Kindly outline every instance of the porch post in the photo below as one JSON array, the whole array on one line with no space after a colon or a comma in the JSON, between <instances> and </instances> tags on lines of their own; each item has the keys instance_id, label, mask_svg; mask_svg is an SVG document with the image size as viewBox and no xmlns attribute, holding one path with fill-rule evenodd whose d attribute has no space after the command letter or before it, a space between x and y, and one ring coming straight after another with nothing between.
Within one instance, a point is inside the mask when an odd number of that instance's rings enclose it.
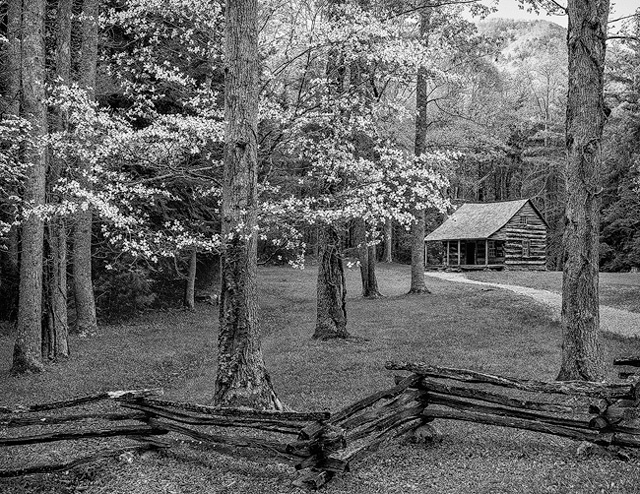
<instances>
[{"instance_id":1,"label":"porch post","mask_svg":"<svg viewBox=\"0 0 640 494\"><path fill-rule=\"evenodd\" d=\"M485 241L485 266L488 266L489 264L489 251L488 249L489 245L489 241L487 238Z\"/></svg>"},{"instance_id":2,"label":"porch post","mask_svg":"<svg viewBox=\"0 0 640 494\"><path fill-rule=\"evenodd\" d=\"M461 264L461 242L462 241L458 240L458 266L462 265Z\"/></svg>"},{"instance_id":3,"label":"porch post","mask_svg":"<svg viewBox=\"0 0 640 494\"><path fill-rule=\"evenodd\" d=\"M449 254L450 241L448 239L446 242L446 264L448 267L450 263Z\"/></svg>"}]
</instances>

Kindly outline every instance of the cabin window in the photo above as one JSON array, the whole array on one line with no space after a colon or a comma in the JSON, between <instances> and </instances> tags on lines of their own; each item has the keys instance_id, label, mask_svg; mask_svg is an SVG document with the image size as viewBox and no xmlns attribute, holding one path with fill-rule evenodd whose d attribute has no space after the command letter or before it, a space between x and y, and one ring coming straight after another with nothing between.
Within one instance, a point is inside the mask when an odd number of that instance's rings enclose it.
<instances>
[{"instance_id":1,"label":"cabin window","mask_svg":"<svg viewBox=\"0 0 640 494\"><path fill-rule=\"evenodd\" d=\"M530 240L526 239L524 240L522 240L522 256L525 257L530 257Z\"/></svg>"},{"instance_id":2,"label":"cabin window","mask_svg":"<svg viewBox=\"0 0 640 494\"><path fill-rule=\"evenodd\" d=\"M489 259L494 259L496 256L496 248L495 241L489 241L488 246L488 251Z\"/></svg>"},{"instance_id":3,"label":"cabin window","mask_svg":"<svg viewBox=\"0 0 640 494\"><path fill-rule=\"evenodd\" d=\"M527 225L528 223L528 217L523 215L522 214L519 218L521 226L522 225Z\"/></svg>"}]
</instances>

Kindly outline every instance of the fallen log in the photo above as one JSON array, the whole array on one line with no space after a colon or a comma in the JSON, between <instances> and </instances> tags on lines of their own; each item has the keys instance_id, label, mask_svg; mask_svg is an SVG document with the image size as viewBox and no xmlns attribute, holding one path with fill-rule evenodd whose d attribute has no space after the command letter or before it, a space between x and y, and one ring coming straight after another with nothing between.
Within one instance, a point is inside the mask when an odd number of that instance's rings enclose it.
<instances>
[{"instance_id":1,"label":"fallen log","mask_svg":"<svg viewBox=\"0 0 640 494\"><path fill-rule=\"evenodd\" d=\"M416 384L422 378L414 374L399 381L394 387L377 392L346 407L331 416L330 423L336 424L373 405L380 400L392 398L399 396L407 389ZM300 437L303 439L310 439L320 434L324 426L323 420L310 424L300 431ZM342 428L349 427L342 423L340 424Z\"/></svg>"},{"instance_id":2,"label":"fallen log","mask_svg":"<svg viewBox=\"0 0 640 494\"><path fill-rule=\"evenodd\" d=\"M549 424L558 425L582 429L590 429L589 419L586 415L582 420L564 417L560 417L541 412L510 408L498 405L488 405L471 401L469 399L432 392L427 392L427 398L429 405L442 405L461 410L466 410L476 412L538 421Z\"/></svg>"},{"instance_id":3,"label":"fallen log","mask_svg":"<svg viewBox=\"0 0 640 494\"><path fill-rule=\"evenodd\" d=\"M353 415L341 423L340 426L346 430L352 429L370 421L375 420L382 415L387 414L401 408L406 407L408 403L415 401L421 396L423 392L416 390L411 390L401 394L388 403L378 408L374 408L358 415Z\"/></svg>"},{"instance_id":4,"label":"fallen log","mask_svg":"<svg viewBox=\"0 0 640 494\"><path fill-rule=\"evenodd\" d=\"M350 465L358 461L377 450L381 444L394 438L402 435L418 427L423 422L422 418L411 418L400 420L392 426L379 432L371 437L366 442L352 449L343 450L338 453L334 453L324 460L325 463L320 462L314 467L303 471L297 480L293 482L295 486L304 487L309 487L317 489L323 485L331 479L335 473L345 472L350 470ZM306 460L298 465L309 465L311 460Z\"/></svg>"},{"instance_id":5,"label":"fallen log","mask_svg":"<svg viewBox=\"0 0 640 494\"><path fill-rule=\"evenodd\" d=\"M598 416L593 419L592 423L603 428L607 428L613 430L618 430L633 434L640 435L640 405L637 400L622 399L610 404L606 409L600 411Z\"/></svg>"},{"instance_id":6,"label":"fallen log","mask_svg":"<svg viewBox=\"0 0 640 494\"><path fill-rule=\"evenodd\" d=\"M135 425L137 426L122 426L118 427L77 432L66 431L53 433L10 438L0 438L0 447L34 444L53 442L68 440L74 440L90 438L101 438L121 436L130 436L134 435L138 436L157 435L166 434L166 431L153 427Z\"/></svg>"},{"instance_id":7,"label":"fallen log","mask_svg":"<svg viewBox=\"0 0 640 494\"><path fill-rule=\"evenodd\" d=\"M382 399L395 397L403 393L408 388L416 384L420 381L421 377L416 375L412 375L399 382L396 386L392 388L377 392L342 409L331 417L331 422L336 423L372 405Z\"/></svg>"},{"instance_id":8,"label":"fallen log","mask_svg":"<svg viewBox=\"0 0 640 494\"><path fill-rule=\"evenodd\" d=\"M382 431L370 438L363 444L359 446L354 450L346 451L342 454L336 455L336 459L344 459L349 465L358 461L377 450L381 444L387 441L400 436L414 429L423 423L423 419L414 417L404 419L398 422L393 426Z\"/></svg>"},{"instance_id":9,"label":"fallen log","mask_svg":"<svg viewBox=\"0 0 640 494\"><path fill-rule=\"evenodd\" d=\"M416 405L396 411L388 415L385 415L374 421L366 424L362 427L349 431L346 436L346 439L349 444L375 433L392 429L398 425L410 419L420 417L424 408L424 404L416 404Z\"/></svg>"},{"instance_id":10,"label":"fallen log","mask_svg":"<svg viewBox=\"0 0 640 494\"><path fill-rule=\"evenodd\" d=\"M161 430L179 433L205 443L228 445L239 447L245 447L263 449L290 459L307 455L296 454L296 450L288 451L287 444L279 442L238 435L234 436L206 433L198 431L160 419L150 418L149 423L152 427Z\"/></svg>"},{"instance_id":11,"label":"fallen log","mask_svg":"<svg viewBox=\"0 0 640 494\"><path fill-rule=\"evenodd\" d=\"M625 398L634 396L635 388L632 384L613 384L579 381L569 381L547 382L498 376L464 369L431 366L425 363L412 363L387 361L385 367L390 370L403 370L426 376L449 379L466 382L489 384L532 392L539 392L600 398Z\"/></svg>"},{"instance_id":12,"label":"fallen log","mask_svg":"<svg viewBox=\"0 0 640 494\"><path fill-rule=\"evenodd\" d=\"M558 413L573 413L574 407L568 405L551 403L537 402L508 397L500 394L473 388L458 387L424 378L420 381L419 388L449 395L476 399L507 406L517 408Z\"/></svg>"},{"instance_id":13,"label":"fallen log","mask_svg":"<svg viewBox=\"0 0 640 494\"><path fill-rule=\"evenodd\" d=\"M613 361L613 365L617 365L618 366L623 365L635 367L640 367L640 356L626 356L628 357L623 357L616 359Z\"/></svg>"},{"instance_id":14,"label":"fallen log","mask_svg":"<svg viewBox=\"0 0 640 494\"><path fill-rule=\"evenodd\" d=\"M163 393L162 387L153 389L131 390L125 390L102 392L94 394L66 400L48 403L31 405L27 406L19 405L12 407L0 407L0 413L7 414L11 414L42 411L83 405L89 403L110 399L115 400L140 398L149 396L160 395Z\"/></svg>"},{"instance_id":15,"label":"fallen log","mask_svg":"<svg viewBox=\"0 0 640 494\"><path fill-rule=\"evenodd\" d=\"M136 403L122 403L124 407L135 409L145 412L144 417L151 415L169 419L179 422L192 425L206 425L224 427L243 427L268 431L286 434L298 434L300 430L300 424L296 422L279 421L275 419L265 419L257 421L251 418L235 417L230 417L207 415L195 415L187 413L166 410L164 407L153 406Z\"/></svg>"},{"instance_id":16,"label":"fallen log","mask_svg":"<svg viewBox=\"0 0 640 494\"><path fill-rule=\"evenodd\" d=\"M123 421L130 420L141 421L147 416L143 413L101 413L89 413L58 416L52 415L39 415L33 416L29 414L21 413L4 419L0 419L0 426L11 428L38 425L42 425L59 424L84 420L100 419L110 421Z\"/></svg>"},{"instance_id":17,"label":"fallen log","mask_svg":"<svg viewBox=\"0 0 640 494\"><path fill-rule=\"evenodd\" d=\"M135 399L134 402L143 405L149 405L159 407L170 407L205 414L222 416L251 418L253 420L276 420L306 422L320 420L328 420L331 416L330 412L301 412L285 411L257 410L246 408L219 407L164 400L152 399Z\"/></svg>"},{"instance_id":18,"label":"fallen log","mask_svg":"<svg viewBox=\"0 0 640 494\"><path fill-rule=\"evenodd\" d=\"M606 432L592 432L539 422L530 420L465 411L446 409L437 409L428 407L423 413L423 417L466 421L491 425L535 431L582 441L590 442L601 445L613 445L636 448L640 448L640 438L626 434Z\"/></svg>"}]
</instances>

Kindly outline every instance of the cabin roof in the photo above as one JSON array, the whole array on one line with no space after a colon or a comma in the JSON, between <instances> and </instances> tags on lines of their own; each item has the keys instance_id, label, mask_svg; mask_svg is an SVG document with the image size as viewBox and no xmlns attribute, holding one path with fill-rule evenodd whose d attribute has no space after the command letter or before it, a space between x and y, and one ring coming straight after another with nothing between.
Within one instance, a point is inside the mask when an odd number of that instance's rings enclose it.
<instances>
[{"instance_id":1,"label":"cabin roof","mask_svg":"<svg viewBox=\"0 0 640 494\"><path fill-rule=\"evenodd\" d=\"M424 240L429 241L469 239L487 239L507 224L530 199L490 203L468 203L461 206L441 225L427 236ZM544 221L532 202L531 205L538 215Z\"/></svg>"}]
</instances>

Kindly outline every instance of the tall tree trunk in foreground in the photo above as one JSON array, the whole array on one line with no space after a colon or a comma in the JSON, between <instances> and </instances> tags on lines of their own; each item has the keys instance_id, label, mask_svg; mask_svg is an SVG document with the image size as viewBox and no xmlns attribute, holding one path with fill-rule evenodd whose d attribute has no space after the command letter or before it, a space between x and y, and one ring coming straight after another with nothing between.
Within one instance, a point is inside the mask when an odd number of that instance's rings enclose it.
<instances>
[{"instance_id":1,"label":"tall tree trunk in foreground","mask_svg":"<svg viewBox=\"0 0 640 494\"><path fill-rule=\"evenodd\" d=\"M393 261L392 251L393 241L393 220L387 219L384 225L384 245L383 258L385 263L392 263Z\"/></svg>"},{"instance_id":2,"label":"tall tree trunk in foreground","mask_svg":"<svg viewBox=\"0 0 640 494\"><path fill-rule=\"evenodd\" d=\"M7 30L6 34L8 42L6 49L4 64L4 74L6 111L8 116L18 117L20 113L20 79L21 37L22 0L9 0L7 8ZM9 314L9 319L14 320L16 314L18 289L20 275L19 260L20 236L19 227L13 225L8 234L8 250L6 254L7 263L2 266L6 270L3 279L6 309L5 314Z\"/></svg>"},{"instance_id":3,"label":"tall tree trunk in foreground","mask_svg":"<svg viewBox=\"0 0 640 494\"><path fill-rule=\"evenodd\" d=\"M91 250L92 228L92 216L91 207L78 210L73 235L73 285L77 320L76 329L81 334L94 332L97 328L96 311L92 280ZM79 82L90 100L95 99L96 71L98 40L98 24L99 0L83 0L83 18L81 26L81 50L79 64ZM79 161L79 171L80 181L84 189L88 189L92 186L85 176L90 171L88 162Z\"/></svg>"},{"instance_id":4,"label":"tall tree trunk in foreground","mask_svg":"<svg viewBox=\"0 0 640 494\"><path fill-rule=\"evenodd\" d=\"M312 338L324 340L335 338L347 338L349 335L346 328L347 323L346 306L346 288L344 268L340 251L340 237L334 226L324 225L319 228L319 246L318 267L316 328Z\"/></svg>"},{"instance_id":5,"label":"tall tree trunk in foreground","mask_svg":"<svg viewBox=\"0 0 640 494\"><path fill-rule=\"evenodd\" d=\"M346 287L340 237L335 225L321 224L318 228L318 267L316 317L316 325L313 338L325 340L335 338L345 338L349 336L346 327L347 322L346 303ZM333 48L329 50L327 59L326 76L328 82L330 99L339 96L344 90L345 69L344 58L339 48ZM329 0L329 16L337 15L332 10L342 2L338 0ZM330 187L334 187L333 183Z\"/></svg>"},{"instance_id":6,"label":"tall tree trunk in foreground","mask_svg":"<svg viewBox=\"0 0 640 494\"><path fill-rule=\"evenodd\" d=\"M21 30L22 0L9 0L7 7L7 30L6 34L8 42L6 56L6 72L3 76L5 79L5 86L6 92L4 96L7 106L7 113L12 116L18 116L20 107L19 95L20 91L20 70L21 48L20 49Z\"/></svg>"},{"instance_id":7,"label":"tall tree trunk in foreground","mask_svg":"<svg viewBox=\"0 0 640 494\"><path fill-rule=\"evenodd\" d=\"M411 285L409 293L413 294L430 293L425 284L424 271L425 267L424 250L425 226L425 209L415 209L414 213L416 220L412 223L411 230L412 243L411 250ZM427 104L428 100L427 85L428 75L426 67L420 66L418 70L416 90L416 117L415 140L415 156L419 156L426 151L426 134L428 126ZM430 26L431 9L426 8L421 10L420 19L420 36L424 43L428 45L428 33Z\"/></svg>"},{"instance_id":8,"label":"tall tree trunk in foreground","mask_svg":"<svg viewBox=\"0 0 640 494\"><path fill-rule=\"evenodd\" d=\"M605 58L605 44L609 5L609 0L568 0L568 37L569 71L566 140L568 157L566 173L567 179L567 199L563 245L564 268L563 274L562 321L563 338L562 349L562 365L558 376L558 380L601 380L604 374L603 362L599 341L599 309L598 286L599 256L599 201L602 130L606 119L603 95L603 81Z\"/></svg>"},{"instance_id":9,"label":"tall tree trunk in foreground","mask_svg":"<svg viewBox=\"0 0 640 494\"><path fill-rule=\"evenodd\" d=\"M24 149L24 160L29 166L25 185L24 200L27 208L44 205L45 197L46 156L43 140L47 130L44 85L45 64L44 37L45 0L23 0L21 80L22 84L22 113L31 125L30 136L32 142ZM24 221L22 239L22 256L20 270L19 305L16 342L14 347L12 372L17 373L42 371L41 350L42 282L43 260L43 221L35 214L29 214Z\"/></svg>"},{"instance_id":10,"label":"tall tree trunk in foreground","mask_svg":"<svg viewBox=\"0 0 640 494\"><path fill-rule=\"evenodd\" d=\"M258 62L258 0L237 0L226 4L225 49L225 118L227 122L225 134L222 218L222 237L224 241L222 256L222 279L219 321L219 350L215 397L215 404L229 406L246 406L264 409L283 409L275 393L265 366L260 345L261 338L257 320L257 238L255 228L257 224L257 132L259 69Z\"/></svg>"},{"instance_id":11,"label":"tall tree trunk in foreground","mask_svg":"<svg viewBox=\"0 0 640 494\"><path fill-rule=\"evenodd\" d=\"M375 272L376 258L375 245L369 246L367 244L366 225L365 221L357 218L355 227L356 231L356 240L358 244L358 256L359 260L362 286L362 296L365 298L379 298L383 296L379 291Z\"/></svg>"},{"instance_id":12,"label":"tall tree trunk in foreground","mask_svg":"<svg viewBox=\"0 0 640 494\"><path fill-rule=\"evenodd\" d=\"M48 256L45 273L46 323L43 327L43 356L53 360L63 359L69 357L67 306L67 240L66 221L62 218L52 218L47 226L46 233ZM71 20L73 0L59 0L57 5L56 30L55 76L64 85L68 85L70 81L71 51ZM50 156L48 179L48 202L57 203L63 201L53 190L62 173L63 163L54 156ZM50 128L54 131L65 131L68 126L68 119L65 113L58 110L51 117Z\"/></svg>"},{"instance_id":13,"label":"tall tree trunk in foreground","mask_svg":"<svg viewBox=\"0 0 640 494\"><path fill-rule=\"evenodd\" d=\"M195 248L191 252L188 272L186 282L184 300L183 302L185 307L189 309L195 309L195 284L196 280L197 260L197 252Z\"/></svg>"},{"instance_id":14,"label":"tall tree trunk in foreground","mask_svg":"<svg viewBox=\"0 0 640 494\"><path fill-rule=\"evenodd\" d=\"M379 292L375 268L377 260L374 245L368 247L367 228L366 220L358 217L355 221L355 230L361 276L362 292L364 298L377 299L383 295ZM359 57L352 61L350 65L350 86L349 90L351 94L362 96L368 107L375 101L375 95L371 87L374 76L364 59ZM353 138L353 144L356 157L364 157L375 160L373 142L365 135L355 131ZM360 1L360 5L363 9L367 9L366 2Z\"/></svg>"}]
</instances>

